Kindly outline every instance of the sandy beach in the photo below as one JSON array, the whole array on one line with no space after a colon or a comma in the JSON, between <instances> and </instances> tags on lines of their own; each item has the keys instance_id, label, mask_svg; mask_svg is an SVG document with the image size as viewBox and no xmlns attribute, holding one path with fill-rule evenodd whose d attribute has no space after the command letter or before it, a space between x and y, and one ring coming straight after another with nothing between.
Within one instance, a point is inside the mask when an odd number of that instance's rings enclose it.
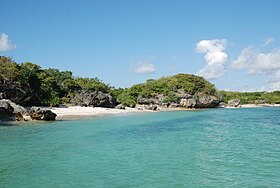
<instances>
[{"instance_id":1,"label":"sandy beach","mask_svg":"<svg viewBox=\"0 0 280 188\"><path fill-rule=\"evenodd\" d=\"M74 106L72 107L56 107L48 108L53 112L57 114L57 115L56 119L59 120L70 119L82 117L102 116L118 114L133 113L147 112L149 110L138 110L134 108L118 109L111 108L93 107L86 107Z\"/></svg>"},{"instance_id":2,"label":"sandy beach","mask_svg":"<svg viewBox=\"0 0 280 188\"><path fill-rule=\"evenodd\" d=\"M51 107L47 109L49 109L56 114L57 114L56 120L62 120L77 119L85 117L94 117L112 115L131 113L155 112L160 111L179 111L183 110L185 111L200 110L202 109L182 108L164 108L160 107L157 111L139 109L126 107L125 109L106 108L100 107L87 107L75 106L71 106L69 107ZM240 105L237 107L224 107L227 108L249 108L268 107L280 107L279 103L274 105L268 104L257 105L255 104L242 104L244 105ZM31 120L30 116L24 116L24 119L29 121Z\"/></svg>"}]
</instances>

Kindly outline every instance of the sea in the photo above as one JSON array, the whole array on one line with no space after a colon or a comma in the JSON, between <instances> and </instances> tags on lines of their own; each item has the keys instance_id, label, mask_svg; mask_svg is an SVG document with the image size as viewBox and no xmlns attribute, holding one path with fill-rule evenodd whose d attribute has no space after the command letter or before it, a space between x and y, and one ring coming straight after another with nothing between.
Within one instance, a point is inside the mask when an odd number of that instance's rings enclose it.
<instances>
[{"instance_id":1,"label":"sea","mask_svg":"<svg viewBox=\"0 0 280 188\"><path fill-rule=\"evenodd\" d=\"M35 122L17 123L12 126L0 125L0 188L12 188L17 187L21 188L60 187L94 187L115 187L124 188L139 187L143 188L170 187L280 187L280 108L274 107L266 107L262 108L209 109L204 110L125 114L72 120L49 122Z\"/></svg>"}]
</instances>

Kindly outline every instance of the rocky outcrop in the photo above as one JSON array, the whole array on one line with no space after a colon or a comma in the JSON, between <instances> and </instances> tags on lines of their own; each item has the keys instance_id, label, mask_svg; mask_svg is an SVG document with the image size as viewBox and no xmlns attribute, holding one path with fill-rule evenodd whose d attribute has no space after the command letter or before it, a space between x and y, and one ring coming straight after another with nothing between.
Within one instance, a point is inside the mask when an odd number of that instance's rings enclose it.
<instances>
[{"instance_id":1,"label":"rocky outcrop","mask_svg":"<svg viewBox=\"0 0 280 188\"><path fill-rule=\"evenodd\" d=\"M137 103L141 105L145 105L158 104L160 103L159 100L158 100L154 98L146 98L138 97L137 99Z\"/></svg>"},{"instance_id":2,"label":"rocky outcrop","mask_svg":"<svg viewBox=\"0 0 280 188\"><path fill-rule=\"evenodd\" d=\"M194 108L196 105L196 100L193 96L189 97L189 96L186 98L182 98L180 101L180 105L181 107L190 108Z\"/></svg>"},{"instance_id":3,"label":"rocky outcrop","mask_svg":"<svg viewBox=\"0 0 280 188\"><path fill-rule=\"evenodd\" d=\"M114 108L116 104L116 103L115 99L111 96L111 94L99 92L88 92L82 91L82 92L75 95L75 97L70 100L70 103L74 105L83 106L101 107L110 108Z\"/></svg>"},{"instance_id":4,"label":"rocky outcrop","mask_svg":"<svg viewBox=\"0 0 280 188\"><path fill-rule=\"evenodd\" d=\"M4 83L0 82L0 99L8 99L12 101L17 104L24 105L40 105L40 101L38 99L37 93L32 91L31 89L26 86L24 86L21 84L17 82L10 82Z\"/></svg>"},{"instance_id":5,"label":"rocky outcrop","mask_svg":"<svg viewBox=\"0 0 280 188\"><path fill-rule=\"evenodd\" d=\"M236 107L240 104L240 100L238 99L233 99L228 101L228 106L231 107Z\"/></svg>"},{"instance_id":6,"label":"rocky outcrop","mask_svg":"<svg viewBox=\"0 0 280 188\"><path fill-rule=\"evenodd\" d=\"M122 109L125 110L125 105L121 104L118 105L114 108L118 109Z\"/></svg>"},{"instance_id":7,"label":"rocky outcrop","mask_svg":"<svg viewBox=\"0 0 280 188\"><path fill-rule=\"evenodd\" d=\"M195 96L196 98L196 104L193 106L196 108L214 108L218 106L220 102L220 100L217 96L202 94L203 93L199 93Z\"/></svg>"},{"instance_id":8,"label":"rocky outcrop","mask_svg":"<svg viewBox=\"0 0 280 188\"><path fill-rule=\"evenodd\" d=\"M213 108L218 107L221 101L219 97L213 95L209 95L201 93L198 93L194 95L191 95L182 90L178 90L178 92L174 95L176 95L178 100L168 103L164 102L166 97L161 94L157 96L154 98L148 98L138 97L137 100L138 106L143 105L145 110L146 109L150 107L150 106L155 105L166 108L168 107L171 108L179 108L177 107L184 108Z\"/></svg>"},{"instance_id":9,"label":"rocky outcrop","mask_svg":"<svg viewBox=\"0 0 280 188\"><path fill-rule=\"evenodd\" d=\"M1 101L0 99L0 118L3 119L13 120L20 121L24 121L23 115L24 115L28 112L21 106L16 104L11 101L6 99L2 99Z\"/></svg>"},{"instance_id":10,"label":"rocky outcrop","mask_svg":"<svg viewBox=\"0 0 280 188\"><path fill-rule=\"evenodd\" d=\"M136 109L141 110L150 110L154 111L158 110L158 106L157 105L149 104L151 105L145 104L147 105L143 104L137 104L135 107Z\"/></svg>"},{"instance_id":11,"label":"rocky outcrop","mask_svg":"<svg viewBox=\"0 0 280 188\"><path fill-rule=\"evenodd\" d=\"M42 120L51 121L55 120L55 119L57 115L50 110L46 108L35 107L31 107L29 111L29 116L30 116L32 120Z\"/></svg>"},{"instance_id":12,"label":"rocky outcrop","mask_svg":"<svg viewBox=\"0 0 280 188\"><path fill-rule=\"evenodd\" d=\"M227 104L224 102L220 102L219 104L219 108L223 108L227 107Z\"/></svg>"}]
</instances>

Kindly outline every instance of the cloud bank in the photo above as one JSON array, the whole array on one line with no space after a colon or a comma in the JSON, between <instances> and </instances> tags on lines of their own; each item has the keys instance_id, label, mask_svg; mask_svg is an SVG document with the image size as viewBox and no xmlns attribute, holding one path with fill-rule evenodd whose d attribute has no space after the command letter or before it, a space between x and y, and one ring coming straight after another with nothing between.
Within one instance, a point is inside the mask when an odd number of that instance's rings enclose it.
<instances>
[{"instance_id":1,"label":"cloud bank","mask_svg":"<svg viewBox=\"0 0 280 188\"><path fill-rule=\"evenodd\" d=\"M9 36L4 33L1 33L0 36L0 52L11 50L15 49L16 47L16 46L12 44L8 37Z\"/></svg>"},{"instance_id":2,"label":"cloud bank","mask_svg":"<svg viewBox=\"0 0 280 188\"><path fill-rule=\"evenodd\" d=\"M213 40L202 40L196 44L196 51L199 53L204 53L205 55L204 57L207 63L207 65L201 70L196 74L200 76L201 76L207 79L213 79L221 77L224 74L225 70L224 66L227 60L228 56L225 52L226 47L228 42L224 39L215 39Z\"/></svg>"}]
</instances>

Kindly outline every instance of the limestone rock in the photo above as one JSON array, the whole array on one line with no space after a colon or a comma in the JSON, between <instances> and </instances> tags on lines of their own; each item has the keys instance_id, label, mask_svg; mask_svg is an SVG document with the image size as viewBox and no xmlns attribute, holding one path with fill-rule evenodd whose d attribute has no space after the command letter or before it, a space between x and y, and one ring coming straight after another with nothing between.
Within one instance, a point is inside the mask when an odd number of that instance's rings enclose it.
<instances>
[{"instance_id":1,"label":"limestone rock","mask_svg":"<svg viewBox=\"0 0 280 188\"><path fill-rule=\"evenodd\" d=\"M228 106L232 107L236 107L240 104L240 100L238 99L233 99L228 101Z\"/></svg>"},{"instance_id":2,"label":"limestone rock","mask_svg":"<svg viewBox=\"0 0 280 188\"><path fill-rule=\"evenodd\" d=\"M0 118L5 119L13 120L22 121L24 120L23 115L25 115L27 113L25 109L21 106L16 104L11 101L6 99L2 99L1 101L0 99Z\"/></svg>"},{"instance_id":3,"label":"limestone rock","mask_svg":"<svg viewBox=\"0 0 280 188\"><path fill-rule=\"evenodd\" d=\"M57 115L50 110L46 108L35 107L31 107L29 111L29 114L32 120L43 120L50 121L55 120L55 119Z\"/></svg>"},{"instance_id":4,"label":"limestone rock","mask_svg":"<svg viewBox=\"0 0 280 188\"><path fill-rule=\"evenodd\" d=\"M115 99L111 96L111 94L100 92L88 92L82 91L82 92L78 94L73 98L70 101L70 103L75 104L73 105L86 106L101 107L110 108L114 108L116 104L116 103Z\"/></svg>"},{"instance_id":5,"label":"limestone rock","mask_svg":"<svg viewBox=\"0 0 280 188\"><path fill-rule=\"evenodd\" d=\"M118 105L114 108L119 109L125 109L125 105L121 104Z\"/></svg>"},{"instance_id":6,"label":"limestone rock","mask_svg":"<svg viewBox=\"0 0 280 188\"><path fill-rule=\"evenodd\" d=\"M146 98L138 97L137 99L137 103L141 105L148 105L155 104L159 104L159 101L157 99L153 98Z\"/></svg>"},{"instance_id":7,"label":"limestone rock","mask_svg":"<svg viewBox=\"0 0 280 188\"><path fill-rule=\"evenodd\" d=\"M180 106L187 108L191 108L195 107L196 103L196 100L192 97L190 98L182 98L180 101Z\"/></svg>"},{"instance_id":8,"label":"limestone rock","mask_svg":"<svg viewBox=\"0 0 280 188\"><path fill-rule=\"evenodd\" d=\"M199 93L195 96L197 98L196 103L195 108L214 108L218 106L220 102L220 99L216 96L210 95Z\"/></svg>"}]
</instances>

